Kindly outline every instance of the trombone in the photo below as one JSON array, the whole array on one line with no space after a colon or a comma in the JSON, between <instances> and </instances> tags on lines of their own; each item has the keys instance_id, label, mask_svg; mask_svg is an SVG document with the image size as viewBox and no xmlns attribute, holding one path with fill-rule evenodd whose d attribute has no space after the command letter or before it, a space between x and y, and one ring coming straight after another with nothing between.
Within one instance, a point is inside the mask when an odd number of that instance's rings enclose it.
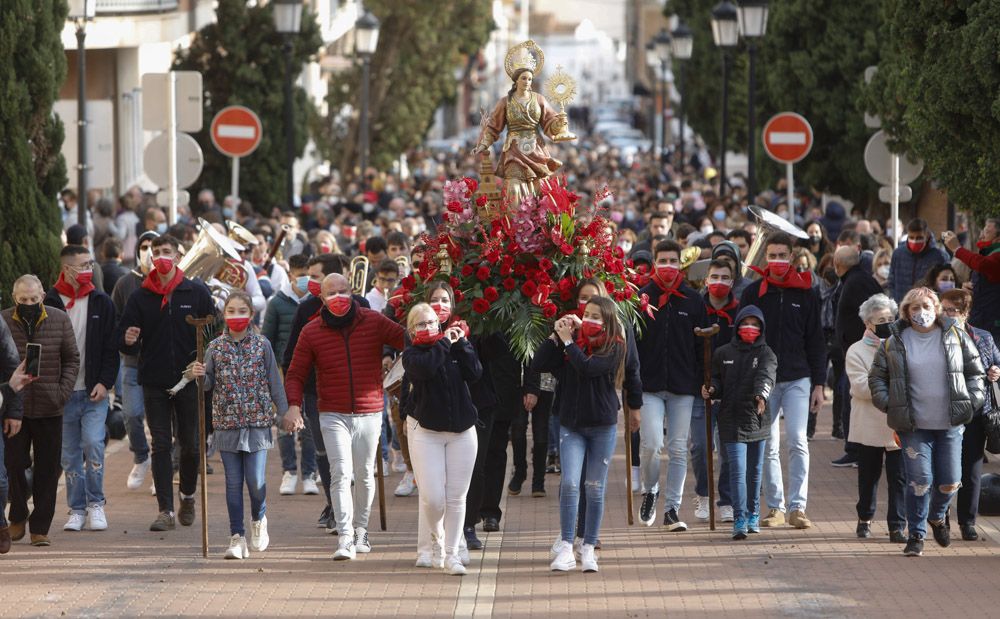
<instances>
[{"instance_id":1,"label":"trombone","mask_svg":"<svg viewBox=\"0 0 1000 619\"><path fill-rule=\"evenodd\" d=\"M366 256L361 255L352 259L350 263L349 276L351 287L353 293L362 296L366 294L369 267L370 263Z\"/></svg>"}]
</instances>

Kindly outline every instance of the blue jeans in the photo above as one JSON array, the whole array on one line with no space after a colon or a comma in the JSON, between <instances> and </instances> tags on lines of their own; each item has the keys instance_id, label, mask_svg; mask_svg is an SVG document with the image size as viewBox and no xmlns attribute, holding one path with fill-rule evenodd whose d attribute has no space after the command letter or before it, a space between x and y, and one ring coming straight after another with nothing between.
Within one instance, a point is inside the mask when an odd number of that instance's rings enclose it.
<instances>
[{"instance_id":1,"label":"blue jeans","mask_svg":"<svg viewBox=\"0 0 1000 619\"><path fill-rule=\"evenodd\" d=\"M103 488L106 421L109 401L105 398L98 402L91 402L87 390L77 390L72 393L64 408L62 426L61 466L65 473L66 495L71 513L85 514L87 506L93 504L105 505L105 498Z\"/></svg>"},{"instance_id":2,"label":"blue jeans","mask_svg":"<svg viewBox=\"0 0 1000 619\"><path fill-rule=\"evenodd\" d=\"M641 440L640 445L641 487L643 493L659 492L660 454L664 446L663 430L666 422L667 436L666 442L668 461L665 488L665 511L680 508L687 469L687 453L693 406L695 399L693 395L682 395L663 391L655 393L644 392L640 430Z\"/></svg>"},{"instance_id":3,"label":"blue jeans","mask_svg":"<svg viewBox=\"0 0 1000 619\"><path fill-rule=\"evenodd\" d=\"M302 429L295 433L290 433L279 429L277 441L282 464L282 470L295 473L300 469L297 463L295 446L297 434L301 452L301 469L302 477L306 478L315 474L317 469L316 460L316 450L309 424L305 424Z\"/></svg>"},{"instance_id":4,"label":"blue jeans","mask_svg":"<svg viewBox=\"0 0 1000 619\"><path fill-rule=\"evenodd\" d=\"M605 489L610 462L614 452L617 425L572 429L564 427L560 428L560 461L561 465L560 502L560 523L562 540L573 543L579 506L581 476L583 477L586 500L585 530L583 536L585 544L596 545L603 516ZM584 459L586 459L586 470L584 474Z\"/></svg>"},{"instance_id":5,"label":"blue jeans","mask_svg":"<svg viewBox=\"0 0 1000 619\"><path fill-rule=\"evenodd\" d=\"M707 458L711 451L707 449L707 438L705 430L705 408L704 399L696 398L693 405L691 433L691 455L695 480L695 490L697 495L701 497L708 497L708 487ZM720 506L732 505L730 493L730 478L728 468L729 462L727 453L725 449L720 449L720 458L718 470L718 498L716 504ZM713 443L718 443L717 422L718 407L713 407L712 424Z\"/></svg>"},{"instance_id":6,"label":"blue jeans","mask_svg":"<svg viewBox=\"0 0 1000 619\"><path fill-rule=\"evenodd\" d=\"M786 511L780 456L780 413L784 414L788 459L789 482L788 493L788 511L805 510L807 503L809 464L809 450L807 436L810 390L810 378L776 383L768 402L771 424L770 436L767 440L764 484L767 508Z\"/></svg>"},{"instance_id":7,"label":"blue jeans","mask_svg":"<svg viewBox=\"0 0 1000 619\"><path fill-rule=\"evenodd\" d=\"M910 432L898 432L903 453L903 460L907 483L905 498L908 529L910 536L924 537L926 533L926 521L939 521L944 519L951 501L961 484L961 451L964 426L958 426L945 430L917 430Z\"/></svg>"},{"instance_id":8,"label":"blue jeans","mask_svg":"<svg viewBox=\"0 0 1000 619\"><path fill-rule=\"evenodd\" d=\"M728 455L729 467L730 487L734 516L737 521L759 513L760 509L760 492L765 446L765 439L748 443L728 442L724 444L724 451Z\"/></svg>"},{"instance_id":9,"label":"blue jeans","mask_svg":"<svg viewBox=\"0 0 1000 619\"><path fill-rule=\"evenodd\" d=\"M121 375L122 388L121 393L123 413L125 417L130 450L133 454L133 460L135 464L143 463L149 458L150 448L144 428L145 412L143 389L137 382L138 371L137 367L130 367L123 364Z\"/></svg>"},{"instance_id":10,"label":"blue jeans","mask_svg":"<svg viewBox=\"0 0 1000 619\"><path fill-rule=\"evenodd\" d=\"M9 487L9 482L5 462L4 444L5 442L4 438L0 436L0 528L8 526L6 517Z\"/></svg>"},{"instance_id":11,"label":"blue jeans","mask_svg":"<svg viewBox=\"0 0 1000 619\"><path fill-rule=\"evenodd\" d=\"M255 452L235 452L223 451L219 452L225 469L226 499L231 534L245 536L243 486L245 481L251 504L251 519L256 522L262 519L266 511L266 492L265 477L267 450L263 449Z\"/></svg>"},{"instance_id":12,"label":"blue jeans","mask_svg":"<svg viewBox=\"0 0 1000 619\"><path fill-rule=\"evenodd\" d=\"M559 455L559 446L560 428L559 419L556 408L556 403L554 402L552 406L552 413L550 416L548 426L548 437L547 450L548 454Z\"/></svg>"}]
</instances>

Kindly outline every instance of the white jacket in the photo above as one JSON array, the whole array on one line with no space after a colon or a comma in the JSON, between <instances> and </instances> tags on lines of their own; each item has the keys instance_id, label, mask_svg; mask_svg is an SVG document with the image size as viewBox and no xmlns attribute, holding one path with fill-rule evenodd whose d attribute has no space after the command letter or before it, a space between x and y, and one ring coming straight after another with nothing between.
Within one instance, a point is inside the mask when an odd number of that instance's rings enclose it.
<instances>
[{"instance_id":1,"label":"white jacket","mask_svg":"<svg viewBox=\"0 0 1000 619\"><path fill-rule=\"evenodd\" d=\"M882 447L888 450L896 450L900 447L895 443L893 430L887 425L887 416L873 405L871 392L869 388L868 377L878 346L869 344L863 339L850 346L846 354L845 366L850 385L851 400L849 441L872 447Z\"/></svg>"}]
</instances>

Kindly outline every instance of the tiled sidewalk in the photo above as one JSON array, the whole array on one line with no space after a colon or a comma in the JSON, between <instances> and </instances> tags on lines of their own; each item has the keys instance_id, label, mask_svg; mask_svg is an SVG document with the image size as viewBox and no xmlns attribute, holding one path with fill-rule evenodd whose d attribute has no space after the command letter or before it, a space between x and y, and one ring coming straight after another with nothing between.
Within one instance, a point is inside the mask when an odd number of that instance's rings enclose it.
<instances>
[{"instance_id":1,"label":"tiled sidewalk","mask_svg":"<svg viewBox=\"0 0 1000 619\"><path fill-rule=\"evenodd\" d=\"M487 552L476 554L468 576L459 578L413 567L417 499L390 496L399 475L386 479L389 532L378 532L377 503L373 512L372 553L353 562L331 561L336 539L313 525L322 505L319 497L279 496L280 464L276 450L269 457L269 508L271 547L243 562L222 560L228 537L221 462L213 462L216 473L209 477L210 557L201 559L199 523L162 534L147 531L156 509L148 490L129 492L123 486L132 461L125 444L113 443L106 468L108 532L63 533L63 493L49 548L32 548L22 541L0 560L0 616L353 616L392 617L490 616L709 617L731 612L742 616L850 617L869 616L991 616L1000 608L998 520L980 517L980 542L956 542L946 550L929 541L923 558L903 558L900 546L889 544L884 521L874 523L875 539L864 541L854 538L855 469L834 469L827 463L839 455L840 442L821 437L812 442L809 514L816 525L811 530L769 529L746 542L732 543L723 524L711 533L706 524L695 522L688 497L680 515L692 528L686 533L668 533L659 525L626 527L622 442L613 465L603 530L599 574L554 574L548 570L548 551L558 531L557 476L547 476L548 498L508 497L501 532L487 536Z\"/></svg>"}]
</instances>

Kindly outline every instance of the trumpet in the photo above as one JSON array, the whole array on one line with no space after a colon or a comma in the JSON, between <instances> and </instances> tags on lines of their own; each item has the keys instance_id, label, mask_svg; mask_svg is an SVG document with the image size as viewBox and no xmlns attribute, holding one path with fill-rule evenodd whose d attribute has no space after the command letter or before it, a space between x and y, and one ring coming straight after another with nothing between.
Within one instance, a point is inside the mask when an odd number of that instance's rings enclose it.
<instances>
[{"instance_id":1,"label":"trumpet","mask_svg":"<svg viewBox=\"0 0 1000 619\"><path fill-rule=\"evenodd\" d=\"M396 257L395 260L398 266L399 270L399 277L401 278L405 277L409 275L411 271L411 266L409 257L404 254Z\"/></svg>"},{"instance_id":2,"label":"trumpet","mask_svg":"<svg viewBox=\"0 0 1000 619\"><path fill-rule=\"evenodd\" d=\"M349 279L353 293L362 296L366 294L369 267L370 263L366 256L361 255L352 259L350 263L350 270Z\"/></svg>"}]
</instances>

